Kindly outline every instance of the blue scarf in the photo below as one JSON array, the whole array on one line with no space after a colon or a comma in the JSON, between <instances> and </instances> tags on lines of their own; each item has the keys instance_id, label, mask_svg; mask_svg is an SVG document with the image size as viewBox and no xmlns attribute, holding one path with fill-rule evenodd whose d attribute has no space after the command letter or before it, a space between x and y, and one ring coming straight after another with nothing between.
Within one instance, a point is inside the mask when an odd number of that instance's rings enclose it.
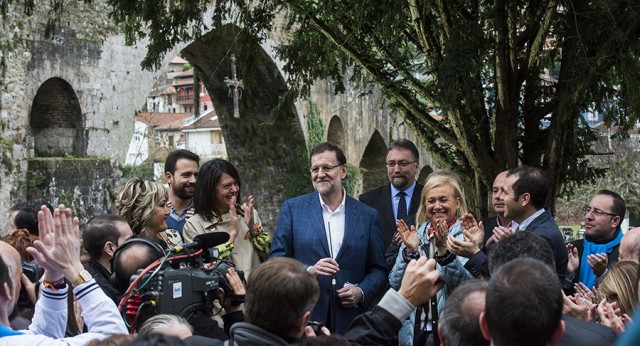
<instances>
[{"instance_id":1,"label":"blue scarf","mask_svg":"<svg viewBox=\"0 0 640 346\"><path fill-rule=\"evenodd\" d=\"M12 336L21 335L24 333L17 331L16 331L4 325L0 324L0 338L8 336Z\"/></svg>"},{"instance_id":2,"label":"blue scarf","mask_svg":"<svg viewBox=\"0 0 640 346\"><path fill-rule=\"evenodd\" d=\"M615 247L619 245L623 235L622 231L618 231L618 235L614 239L607 243L599 244L594 243L588 240L586 236L583 241L584 247L580 264L580 268L579 281L581 282L590 289L595 285L595 275L588 263L588 256L592 254L605 253L610 254Z\"/></svg>"}]
</instances>

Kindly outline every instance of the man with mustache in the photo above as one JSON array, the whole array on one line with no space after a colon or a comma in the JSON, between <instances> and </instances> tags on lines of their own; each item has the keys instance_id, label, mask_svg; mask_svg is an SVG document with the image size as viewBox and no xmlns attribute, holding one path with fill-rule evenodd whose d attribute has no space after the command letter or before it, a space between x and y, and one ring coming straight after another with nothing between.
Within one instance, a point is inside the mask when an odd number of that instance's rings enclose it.
<instances>
[{"instance_id":1,"label":"man with mustache","mask_svg":"<svg viewBox=\"0 0 640 346\"><path fill-rule=\"evenodd\" d=\"M400 139L393 142L389 147L386 159L387 172L389 183L364 193L360 195L359 200L377 210L381 223L384 246L386 250L393 240L397 231L396 220L405 218L409 215L417 214L423 185L416 181L416 176L419 166L419 154L415 144L406 139ZM392 268L395 262L399 247L393 247L393 251L388 250L386 256L388 269Z\"/></svg>"},{"instance_id":2,"label":"man with mustache","mask_svg":"<svg viewBox=\"0 0 640 346\"><path fill-rule=\"evenodd\" d=\"M366 306L376 298L383 288L387 279L384 258L384 252L378 214L375 210L347 195L341 183L347 176L347 162L343 151L335 144L324 142L313 148L310 154L310 173L315 192L290 199L284 202L280 211L269 257L290 257L302 262L310 273L317 279L320 289L320 294L316 305L311 314L310 319L336 328L330 332L342 334L356 317L366 311Z\"/></svg>"},{"instance_id":3,"label":"man with mustache","mask_svg":"<svg viewBox=\"0 0 640 346\"><path fill-rule=\"evenodd\" d=\"M585 232L584 239L575 240L567 245L569 260L567 267L567 276L564 283L564 289L569 293L573 292L574 284L581 282L590 289L602 278L608 267L614 264L618 261L620 245L623 235L620 227L626 212L625 200L617 193L607 190L600 190L583 209L585 216L584 222L585 226Z\"/></svg>"},{"instance_id":4,"label":"man with mustache","mask_svg":"<svg viewBox=\"0 0 640 346\"><path fill-rule=\"evenodd\" d=\"M193 214L193 205L192 201L197 177L199 169L199 156L191 151L181 149L170 152L165 162L165 175L169 188L170 214L167 218L167 225L169 229L173 229L179 231L181 235L187 219Z\"/></svg>"}]
</instances>

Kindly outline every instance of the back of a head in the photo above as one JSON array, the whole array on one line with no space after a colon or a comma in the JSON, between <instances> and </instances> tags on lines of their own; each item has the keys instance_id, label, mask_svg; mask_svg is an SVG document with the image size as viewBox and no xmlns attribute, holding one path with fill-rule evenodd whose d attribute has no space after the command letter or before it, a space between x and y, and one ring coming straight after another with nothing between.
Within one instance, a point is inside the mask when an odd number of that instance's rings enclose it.
<instances>
[{"instance_id":1,"label":"back of a head","mask_svg":"<svg viewBox=\"0 0 640 346\"><path fill-rule=\"evenodd\" d=\"M277 257L259 265L251 271L246 289L245 306L245 321L284 337L288 337L296 328L300 317L306 312L312 310L319 296L319 287L316 279L307 272L303 264L293 259L284 257Z\"/></svg>"},{"instance_id":2,"label":"back of a head","mask_svg":"<svg viewBox=\"0 0 640 346\"><path fill-rule=\"evenodd\" d=\"M347 339L340 335L336 334L326 335L322 334L315 337L308 337L302 338L298 341L292 344L296 346L347 346L351 345Z\"/></svg>"},{"instance_id":3,"label":"back of a head","mask_svg":"<svg viewBox=\"0 0 640 346\"><path fill-rule=\"evenodd\" d=\"M489 274L492 276L501 266L517 258L531 258L539 260L546 264L555 271L555 261L553 253L548 243L542 238L537 236L530 232L518 232L494 244L489 250L487 260Z\"/></svg>"},{"instance_id":4,"label":"back of a head","mask_svg":"<svg viewBox=\"0 0 640 346\"><path fill-rule=\"evenodd\" d=\"M625 314L632 315L638 298L637 286L638 262L632 261L621 261L609 267L598 287L598 300L605 298L610 302L616 302L621 314Z\"/></svg>"},{"instance_id":5,"label":"back of a head","mask_svg":"<svg viewBox=\"0 0 640 346\"><path fill-rule=\"evenodd\" d=\"M117 290L121 293L125 292L129 285L131 276L136 273L139 269L143 269L157 260L162 257L164 252L160 246L146 239L138 238L132 238L123 243L116 251L112 259L112 271L116 281L112 283Z\"/></svg>"},{"instance_id":6,"label":"back of a head","mask_svg":"<svg viewBox=\"0 0 640 346\"><path fill-rule=\"evenodd\" d=\"M42 205L45 205L49 210L53 212L53 208L50 204L43 200L30 200L14 205L9 211L12 213L17 212L14 219L14 224L17 229L27 229L33 236L39 236L38 221L37 215Z\"/></svg>"},{"instance_id":7,"label":"back of a head","mask_svg":"<svg viewBox=\"0 0 640 346\"><path fill-rule=\"evenodd\" d=\"M123 334L116 334L101 340L95 339L90 341L84 346L120 346L126 343L135 339L135 335Z\"/></svg>"},{"instance_id":8,"label":"back of a head","mask_svg":"<svg viewBox=\"0 0 640 346\"><path fill-rule=\"evenodd\" d=\"M100 215L94 217L87 222L84 229L82 242L84 248L92 259L97 260L102 256L103 252L104 244L110 241L117 247L120 234L116 226L116 222L122 222L126 223L126 221L123 217L115 215Z\"/></svg>"},{"instance_id":9,"label":"back of a head","mask_svg":"<svg viewBox=\"0 0 640 346\"><path fill-rule=\"evenodd\" d=\"M39 237L31 233L26 229L19 229L8 235L5 239L6 243L7 243L16 249L20 255L25 261L30 262L33 260L32 256L28 253L26 249L31 246L33 246L33 242L39 239Z\"/></svg>"},{"instance_id":10,"label":"back of a head","mask_svg":"<svg viewBox=\"0 0 640 346\"><path fill-rule=\"evenodd\" d=\"M489 346L489 341L485 339L480 328L479 317L484 310L485 306L485 296L488 285L487 281L479 280L470 280L464 282L454 290L451 295L447 297L444 307L439 320L442 338L446 341L446 345L451 346Z\"/></svg>"},{"instance_id":11,"label":"back of a head","mask_svg":"<svg viewBox=\"0 0 640 346\"><path fill-rule=\"evenodd\" d=\"M122 346L186 346L187 344L178 337L155 333L139 335L131 341L122 344Z\"/></svg>"},{"instance_id":12,"label":"back of a head","mask_svg":"<svg viewBox=\"0 0 640 346\"><path fill-rule=\"evenodd\" d=\"M529 193L531 197L531 204L537 209L543 208L549 191L549 184L545 172L540 168L528 166L523 166L509 170L507 174L508 177L515 176L519 177L512 187L517 198L518 197L525 193Z\"/></svg>"},{"instance_id":13,"label":"back of a head","mask_svg":"<svg viewBox=\"0 0 640 346\"><path fill-rule=\"evenodd\" d=\"M138 331L139 334L161 333L165 330L170 329L173 327L182 325L193 331L193 329L186 319L180 316L168 314L159 314L149 318L143 323Z\"/></svg>"},{"instance_id":14,"label":"back of a head","mask_svg":"<svg viewBox=\"0 0 640 346\"><path fill-rule=\"evenodd\" d=\"M540 346L547 345L555 337L561 324L563 301L561 286L556 274L547 264L532 258L517 258L503 265L494 274L490 280L486 295L485 318L491 337L492 344L498 346L518 345L527 346Z\"/></svg>"},{"instance_id":15,"label":"back of a head","mask_svg":"<svg viewBox=\"0 0 640 346\"><path fill-rule=\"evenodd\" d=\"M154 209L162 200L166 201L168 198L168 191L165 186L157 182L144 180L140 178L135 177L128 180L122 188L115 206L119 215L123 217L130 226L135 236L140 234L147 226L152 216Z\"/></svg>"}]
</instances>

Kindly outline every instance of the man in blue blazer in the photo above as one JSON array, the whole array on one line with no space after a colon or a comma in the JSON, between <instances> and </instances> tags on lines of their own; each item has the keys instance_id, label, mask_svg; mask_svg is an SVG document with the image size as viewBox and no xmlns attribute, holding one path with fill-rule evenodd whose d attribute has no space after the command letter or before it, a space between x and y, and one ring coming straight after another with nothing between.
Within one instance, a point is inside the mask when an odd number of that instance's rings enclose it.
<instances>
[{"instance_id":1,"label":"man in blue blazer","mask_svg":"<svg viewBox=\"0 0 640 346\"><path fill-rule=\"evenodd\" d=\"M272 242L270 258L282 256L294 258L305 264L308 271L316 277L320 286L320 296L309 319L330 325L335 324L335 328L332 332L343 333L356 316L366 311L366 305L380 293L386 283L386 272L383 243L377 211L348 196L342 185L342 181L347 175L346 159L341 149L332 143L324 142L311 150L311 177L315 192L288 200L283 205L279 214L276 232ZM332 279L335 274L336 292L332 293ZM332 312L332 295L334 303Z\"/></svg>"}]
</instances>

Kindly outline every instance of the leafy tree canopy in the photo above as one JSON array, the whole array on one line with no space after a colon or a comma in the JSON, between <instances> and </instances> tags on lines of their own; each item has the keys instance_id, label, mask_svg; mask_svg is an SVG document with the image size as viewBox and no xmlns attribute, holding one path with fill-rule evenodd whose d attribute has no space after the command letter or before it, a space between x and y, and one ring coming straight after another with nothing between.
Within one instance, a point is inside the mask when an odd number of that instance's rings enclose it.
<instances>
[{"instance_id":1,"label":"leafy tree canopy","mask_svg":"<svg viewBox=\"0 0 640 346\"><path fill-rule=\"evenodd\" d=\"M581 120L581 113L591 109L605 112L606 124L619 126L622 135L636 122L640 100L640 89L634 87L640 76L639 46L640 3L635 0L447 0L391 0L387 1L335 0L314 1L290 0L253 1L233 0L106 0L113 7L112 18L123 25L128 45L148 37L148 54L142 64L146 68L157 68L162 56L177 43L196 39L211 29L205 25L205 15L210 16L212 28L234 21L255 39L264 40L270 30L285 29L289 34L288 42L277 47L277 55L284 61L293 97L303 97L309 94L309 85L319 78L331 78L335 83L336 92L342 91L345 78L357 80L363 87L372 83L380 86L394 107L441 166L460 171L480 205L486 205L486 192L496 174L504 169L523 164L544 167L552 181L552 197L558 195L563 184L592 180L602 175L603 170L592 166L586 158L596 134Z\"/></svg>"}]
</instances>

